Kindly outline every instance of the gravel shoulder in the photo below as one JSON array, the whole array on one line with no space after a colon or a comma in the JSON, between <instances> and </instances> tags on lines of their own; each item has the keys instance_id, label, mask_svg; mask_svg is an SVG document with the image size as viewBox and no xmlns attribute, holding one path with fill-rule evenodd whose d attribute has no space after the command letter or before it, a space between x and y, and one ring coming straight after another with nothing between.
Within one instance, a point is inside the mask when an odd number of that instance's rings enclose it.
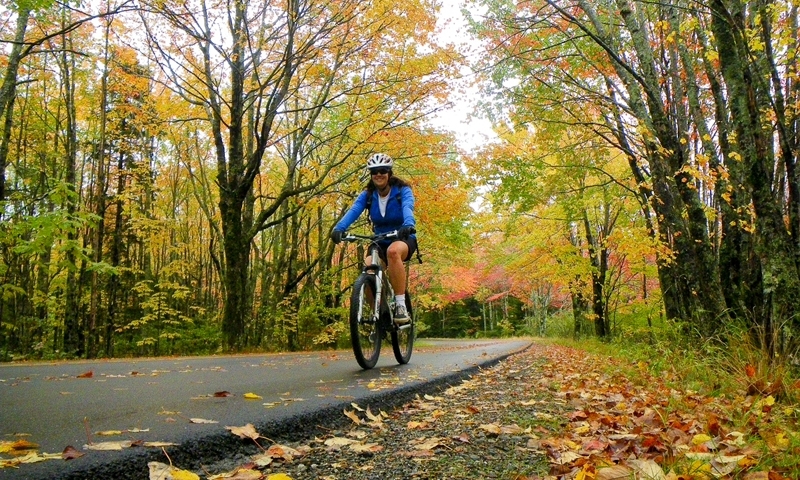
<instances>
[{"instance_id":1,"label":"gravel shoulder","mask_svg":"<svg viewBox=\"0 0 800 480\"><path fill-rule=\"evenodd\" d=\"M292 441L244 437L240 441L260 444L251 455L244 455L195 471L202 478L237 478L349 480L384 479L441 479L446 478L515 479L538 478L547 475L551 467L537 439L563 427L558 419L565 417L567 406L563 401L557 401L541 380L541 369L549 362L541 347L535 346L511 356L491 367L474 372L470 377L449 384L432 386L426 391L416 392L410 400L395 408L385 409L379 403L367 405L351 404L335 414L339 418L319 428L314 436Z\"/></svg>"}]
</instances>

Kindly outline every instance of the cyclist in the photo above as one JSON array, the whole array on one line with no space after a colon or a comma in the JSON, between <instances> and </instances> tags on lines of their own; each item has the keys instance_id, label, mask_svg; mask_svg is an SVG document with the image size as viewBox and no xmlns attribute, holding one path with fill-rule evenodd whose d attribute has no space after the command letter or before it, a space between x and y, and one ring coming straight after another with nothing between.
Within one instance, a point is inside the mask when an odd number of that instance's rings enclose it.
<instances>
[{"instance_id":1,"label":"cyclist","mask_svg":"<svg viewBox=\"0 0 800 480\"><path fill-rule=\"evenodd\" d=\"M411 258L417 247L416 237L413 233L415 225L414 210L414 195L409 184L393 174L393 160L389 155L382 153L375 153L368 158L367 163L370 179L367 185L359 195L350 209L332 230L331 239L337 244L341 241L344 233L368 207L374 234L379 234L397 230L397 237L384 240L379 243L381 258L388 263L387 271L391 285L396 295L396 304L394 318L396 324L406 324L410 322L405 302L406 275L403 262ZM365 261L370 262L369 255Z\"/></svg>"}]
</instances>

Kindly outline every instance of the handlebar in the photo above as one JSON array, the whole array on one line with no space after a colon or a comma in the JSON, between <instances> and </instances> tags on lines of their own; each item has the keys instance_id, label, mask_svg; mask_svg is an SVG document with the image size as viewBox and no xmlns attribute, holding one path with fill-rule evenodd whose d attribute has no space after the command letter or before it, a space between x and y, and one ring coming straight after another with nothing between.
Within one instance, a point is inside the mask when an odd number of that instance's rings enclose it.
<instances>
[{"instance_id":1,"label":"handlebar","mask_svg":"<svg viewBox=\"0 0 800 480\"><path fill-rule=\"evenodd\" d=\"M361 235L344 232L342 237L342 241L347 242L354 242L360 240L366 240L370 241L375 242L386 239L395 238L399 238L398 230L392 230L394 231L386 232L381 234L369 235ZM416 233L416 230L412 228L410 233L412 234Z\"/></svg>"}]
</instances>

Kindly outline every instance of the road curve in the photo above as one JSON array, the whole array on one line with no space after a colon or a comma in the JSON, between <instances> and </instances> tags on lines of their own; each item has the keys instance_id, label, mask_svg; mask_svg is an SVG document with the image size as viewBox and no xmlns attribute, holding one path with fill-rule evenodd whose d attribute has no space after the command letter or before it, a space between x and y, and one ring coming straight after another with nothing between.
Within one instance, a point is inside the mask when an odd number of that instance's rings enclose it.
<instances>
[{"instance_id":1,"label":"road curve","mask_svg":"<svg viewBox=\"0 0 800 480\"><path fill-rule=\"evenodd\" d=\"M243 442L224 428L252 423L260 434L276 442L305 437L346 422L342 409L353 403L376 410L400 405L420 393L430 393L464 379L476 370L487 367L530 346L529 340L422 340L418 342L409 365L396 365L390 346L385 345L377 367L368 371L359 369L350 351L280 354L114 360L24 364L0 364L0 440L26 439L39 445L39 453L61 453L68 445L87 454L71 461L53 460L0 470L0 479L147 479L147 461L168 461L160 448L133 447L111 452L87 450L87 443L125 440L174 443L166 449L170 459L182 468L193 469L242 453L252 453L252 442ZM121 435L101 436L97 432L122 431ZM261 398L247 399L245 394L254 394ZM203 420L216 423L194 423Z\"/></svg>"}]
</instances>

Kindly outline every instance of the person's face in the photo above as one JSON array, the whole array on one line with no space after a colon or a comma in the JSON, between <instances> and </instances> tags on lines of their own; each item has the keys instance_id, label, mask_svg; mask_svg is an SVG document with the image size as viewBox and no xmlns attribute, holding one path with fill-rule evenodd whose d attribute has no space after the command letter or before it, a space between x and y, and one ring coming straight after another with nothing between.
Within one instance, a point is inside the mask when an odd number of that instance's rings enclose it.
<instances>
[{"instance_id":1,"label":"person's face","mask_svg":"<svg viewBox=\"0 0 800 480\"><path fill-rule=\"evenodd\" d=\"M373 182L378 189L383 189L388 183L389 178L390 174L390 170L386 168L378 168L370 170L371 178Z\"/></svg>"}]
</instances>

